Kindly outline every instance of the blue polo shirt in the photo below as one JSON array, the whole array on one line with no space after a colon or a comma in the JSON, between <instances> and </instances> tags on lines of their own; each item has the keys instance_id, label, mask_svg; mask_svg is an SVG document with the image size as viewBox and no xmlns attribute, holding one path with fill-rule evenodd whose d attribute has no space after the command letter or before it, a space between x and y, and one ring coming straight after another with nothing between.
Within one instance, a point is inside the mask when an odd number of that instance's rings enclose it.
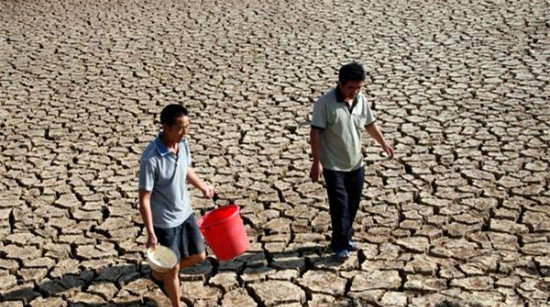
<instances>
[{"instance_id":1,"label":"blue polo shirt","mask_svg":"<svg viewBox=\"0 0 550 307\"><path fill-rule=\"evenodd\" d=\"M186 182L187 171L191 164L191 156L187 139L184 138L178 145L178 154L171 153L161 141L162 134L159 134L156 139L147 146L143 153L140 161L139 188L151 192L151 205L153 225L159 228L170 228L178 226L184 222L192 213L189 193Z\"/></svg>"}]
</instances>

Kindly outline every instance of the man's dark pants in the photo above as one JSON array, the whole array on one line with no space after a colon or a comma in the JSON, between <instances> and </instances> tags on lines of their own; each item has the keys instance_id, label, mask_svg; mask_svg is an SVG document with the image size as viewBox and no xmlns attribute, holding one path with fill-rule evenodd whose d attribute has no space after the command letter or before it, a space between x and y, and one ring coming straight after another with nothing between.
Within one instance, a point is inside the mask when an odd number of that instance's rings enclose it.
<instances>
[{"instance_id":1,"label":"man's dark pants","mask_svg":"<svg viewBox=\"0 0 550 307\"><path fill-rule=\"evenodd\" d=\"M325 179L328 196L332 227L332 233L331 248L335 251L339 251L348 248L348 245L352 238L353 230L352 224L358 210L361 199L362 191L364 183L365 171L364 166L354 171L344 172L324 169L323 174Z\"/></svg>"}]
</instances>

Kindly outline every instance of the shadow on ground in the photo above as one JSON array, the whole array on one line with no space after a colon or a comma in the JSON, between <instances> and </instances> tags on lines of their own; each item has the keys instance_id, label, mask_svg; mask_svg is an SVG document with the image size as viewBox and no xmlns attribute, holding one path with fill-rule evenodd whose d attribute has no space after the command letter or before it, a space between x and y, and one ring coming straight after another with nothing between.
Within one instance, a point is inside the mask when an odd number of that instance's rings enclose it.
<instances>
[{"instance_id":1,"label":"shadow on ground","mask_svg":"<svg viewBox=\"0 0 550 307\"><path fill-rule=\"evenodd\" d=\"M11 289L0 293L0 306L9 302L11 306L118 306L163 306L169 302L160 289L149 278L150 267L144 263L137 264L131 263L97 266L93 268L77 268L61 267L57 266L49 270L49 277L43 278L40 283L14 285ZM203 263L181 271L180 276L183 283L192 280L201 280L208 284L208 279L221 272L233 271L238 275L239 286L244 287L244 283L264 280L279 270L292 269L297 270L300 274L314 265L320 265L328 267L341 264L325 254L325 248L315 247L299 248L276 253L269 253L262 251L248 252L230 261L218 261L210 255ZM193 305L193 298L184 297L185 303Z\"/></svg>"}]
</instances>

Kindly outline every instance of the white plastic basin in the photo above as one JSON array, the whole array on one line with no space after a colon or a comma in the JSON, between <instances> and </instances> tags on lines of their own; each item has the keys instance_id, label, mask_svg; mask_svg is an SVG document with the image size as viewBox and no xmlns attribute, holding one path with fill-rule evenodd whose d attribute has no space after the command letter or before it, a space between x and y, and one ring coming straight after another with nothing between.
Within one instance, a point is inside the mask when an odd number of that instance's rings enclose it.
<instances>
[{"instance_id":1,"label":"white plastic basin","mask_svg":"<svg viewBox=\"0 0 550 307\"><path fill-rule=\"evenodd\" d=\"M175 253L169 248L161 245L157 245L155 249L149 248L147 250L147 261L150 267L155 271L163 273L168 271L174 267L177 263L177 257Z\"/></svg>"}]
</instances>

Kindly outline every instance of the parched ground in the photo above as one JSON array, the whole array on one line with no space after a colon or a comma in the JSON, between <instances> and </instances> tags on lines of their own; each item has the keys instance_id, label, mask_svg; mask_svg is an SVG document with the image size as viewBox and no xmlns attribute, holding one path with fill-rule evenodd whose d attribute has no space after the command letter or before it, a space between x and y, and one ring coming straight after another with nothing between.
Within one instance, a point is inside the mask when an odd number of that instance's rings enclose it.
<instances>
[{"instance_id":1,"label":"parched ground","mask_svg":"<svg viewBox=\"0 0 550 307\"><path fill-rule=\"evenodd\" d=\"M166 103L184 103L192 113L191 140L195 166L202 177L217 187L225 201L240 205L252 246L249 252L233 261L221 262L210 256L204 264L182 272L184 302L189 306L546 306L550 296L550 86L550 2L541 0L487 1L309 1L272 0L182 1L31 1L2 0L0 10L0 306L166 306L167 300L147 276L150 269L144 260L144 229L136 206L138 162L142 149L159 132L158 114ZM368 137L365 146L367 176L363 202L355 224L356 240L362 248L343 264L334 262L326 248L330 238L330 224L324 187L307 179L310 165L308 139L310 114L314 100L335 84L339 66L353 60L362 62L369 72L365 92L388 139L395 145L396 159L388 160ZM198 217L214 207L193 189L193 205Z\"/></svg>"}]
</instances>

